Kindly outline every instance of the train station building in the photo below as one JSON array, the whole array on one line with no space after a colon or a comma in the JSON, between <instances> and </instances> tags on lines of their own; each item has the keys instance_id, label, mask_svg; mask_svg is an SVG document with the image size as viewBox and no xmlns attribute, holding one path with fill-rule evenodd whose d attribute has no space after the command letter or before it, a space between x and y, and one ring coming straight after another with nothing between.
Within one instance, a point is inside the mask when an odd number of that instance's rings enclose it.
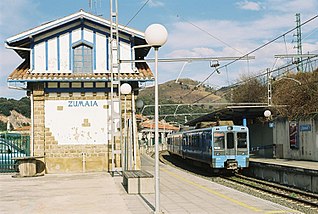
<instances>
[{"instance_id":1,"label":"train station building","mask_svg":"<svg viewBox=\"0 0 318 214\"><path fill-rule=\"evenodd\" d=\"M21 85L27 92L31 99L31 155L38 157L44 164L46 173L78 172L87 171L106 171L110 169L113 156L111 150L112 122L116 131L115 149L122 148L120 137L123 133L121 128L124 108L123 100L127 100L127 119L132 118L131 114L134 109L133 101L138 94L138 88L140 83L153 80L153 75L147 64L142 62L121 64L119 72L113 76L110 70L111 65L110 58L110 43L112 39L109 21L101 17L80 10L79 12L70 15L41 25L25 31L6 40L7 47L13 49L24 61L8 77L9 86ZM118 25L118 47L120 58L125 60L142 59L148 54L150 48L137 49L133 50L133 46L146 44L143 32L126 27ZM128 83L132 88L132 92L125 97L120 94L120 86L124 83ZM123 155L115 159L115 163L121 165ZM112 77L119 82L117 86L111 85ZM137 156L135 156L134 165L140 164ZM136 126L135 121L131 120L131 126ZM130 152L137 154L138 150ZM132 137L137 136L135 132Z\"/></svg>"}]
</instances>

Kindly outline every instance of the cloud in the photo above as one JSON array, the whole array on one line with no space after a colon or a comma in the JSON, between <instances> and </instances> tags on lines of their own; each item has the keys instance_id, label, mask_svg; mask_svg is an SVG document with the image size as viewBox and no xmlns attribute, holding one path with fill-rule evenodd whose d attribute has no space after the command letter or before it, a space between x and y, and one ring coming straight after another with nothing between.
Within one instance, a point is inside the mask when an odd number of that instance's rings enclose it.
<instances>
[{"instance_id":1,"label":"cloud","mask_svg":"<svg viewBox=\"0 0 318 214\"><path fill-rule=\"evenodd\" d=\"M261 4L259 2L255 2L244 0L246 1L240 2L238 2L237 5L239 8L246 10L258 11L261 10Z\"/></svg>"},{"instance_id":2,"label":"cloud","mask_svg":"<svg viewBox=\"0 0 318 214\"><path fill-rule=\"evenodd\" d=\"M162 49L161 54L165 53L165 57L177 58L182 57L205 57L240 56L251 51L291 29L295 27L295 15L294 11L283 10L286 4L297 8L296 5L301 2L297 0L292 1L282 0L267 0L258 5L265 10L256 18L242 21L232 20L213 19L184 21L176 21L168 26L169 37L167 43ZM287 63L289 59L280 59L275 62L274 54L289 54L296 53L295 44L291 41L296 38L292 35L296 32L292 32L252 54L257 59L248 61L238 61L226 67L222 68L220 74L214 73L207 82L211 84L216 84L220 86L225 86L238 80L241 74L245 74L249 75L265 71L268 68L277 67ZM181 78L190 78L201 81L205 79L214 70L209 67L209 62L192 62L186 65ZM161 66L163 75L159 76L159 81L166 81L172 78L176 78L182 66L182 62L177 65L167 64ZM312 34L309 38L303 41L303 53L311 52L318 52L317 34ZM306 6L302 5L300 10L296 11L307 17L313 17L316 13L315 8L318 6L316 2L309 0ZM309 23L302 27L302 32L309 35L317 29L318 19ZM221 66L225 65L230 61L220 61ZM274 2L284 4L278 6ZM277 13L278 8L282 10ZM241 1L245 3L249 1Z\"/></svg>"},{"instance_id":3,"label":"cloud","mask_svg":"<svg viewBox=\"0 0 318 214\"><path fill-rule=\"evenodd\" d=\"M269 0L264 4L266 4L266 8L270 9L269 10L287 13L291 13L296 14L294 13L300 12L304 14L309 13L307 12L313 13L311 12L316 12L316 10L318 6L318 2L315 0L305 0L307 1L299 0Z\"/></svg>"},{"instance_id":4,"label":"cloud","mask_svg":"<svg viewBox=\"0 0 318 214\"><path fill-rule=\"evenodd\" d=\"M206 47L215 50L219 48L229 47L232 51L232 54L241 55L248 46L256 41L260 44L260 41L273 38L283 33L294 26L294 20L289 15L275 16L270 16L268 15L256 20L244 22L221 20L212 19L208 20L194 21L190 23L184 22L176 22L169 28L173 30L169 33L168 44L171 49L191 49L199 47ZM204 31L199 30L199 28L203 29ZM193 27L194 24L197 28ZM278 23L277 20L281 20Z\"/></svg>"},{"instance_id":5,"label":"cloud","mask_svg":"<svg viewBox=\"0 0 318 214\"><path fill-rule=\"evenodd\" d=\"M25 96L25 92L20 91L11 89L8 89L6 80L10 73L12 73L16 67L18 67L22 60L14 51L10 49L5 49L3 43L6 39L24 30L34 27L38 24L39 20L37 20L39 14L38 9L38 3L28 0L2 0L0 3L0 8L2 8L0 15L0 26L1 30L0 37L1 44L0 51L0 58L1 56L0 65L0 97L8 97L15 98L19 99L21 96Z\"/></svg>"},{"instance_id":6,"label":"cloud","mask_svg":"<svg viewBox=\"0 0 318 214\"><path fill-rule=\"evenodd\" d=\"M171 58L184 57L191 57L193 58L198 57L196 58L203 57L209 57L215 55L216 52L213 49L204 47L197 47L199 48L195 48L188 50L190 49L180 49L170 52L167 56Z\"/></svg>"}]
</instances>

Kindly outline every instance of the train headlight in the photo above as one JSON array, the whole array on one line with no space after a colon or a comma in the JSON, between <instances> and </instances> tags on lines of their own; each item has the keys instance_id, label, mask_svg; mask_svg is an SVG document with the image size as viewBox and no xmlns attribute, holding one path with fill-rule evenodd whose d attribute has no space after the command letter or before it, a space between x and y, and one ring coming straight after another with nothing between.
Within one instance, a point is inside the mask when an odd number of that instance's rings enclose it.
<instances>
[{"instance_id":1,"label":"train headlight","mask_svg":"<svg viewBox=\"0 0 318 214\"><path fill-rule=\"evenodd\" d=\"M233 127L232 126L228 126L227 129L228 131L232 131L233 129Z\"/></svg>"}]
</instances>

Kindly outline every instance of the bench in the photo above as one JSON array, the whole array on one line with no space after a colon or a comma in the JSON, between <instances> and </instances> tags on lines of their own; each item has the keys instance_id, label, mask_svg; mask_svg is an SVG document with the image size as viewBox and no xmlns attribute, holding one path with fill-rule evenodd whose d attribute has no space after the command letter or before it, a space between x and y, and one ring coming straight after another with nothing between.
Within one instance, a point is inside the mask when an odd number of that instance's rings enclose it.
<instances>
[{"instance_id":1,"label":"bench","mask_svg":"<svg viewBox=\"0 0 318 214\"><path fill-rule=\"evenodd\" d=\"M128 194L139 194L154 193L154 176L148 172L143 170L129 170L123 172L123 185L125 188Z\"/></svg>"},{"instance_id":2,"label":"bench","mask_svg":"<svg viewBox=\"0 0 318 214\"><path fill-rule=\"evenodd\" d=\"M14 177L32 177L37 176L37 168L36 163L37 165L37 159L42 158L44 157L42 156L25 156L21 157L16 157L11 159L16 160L17 160L18 164L19 174L16 176Z\"/></svg>"}]
</instances>

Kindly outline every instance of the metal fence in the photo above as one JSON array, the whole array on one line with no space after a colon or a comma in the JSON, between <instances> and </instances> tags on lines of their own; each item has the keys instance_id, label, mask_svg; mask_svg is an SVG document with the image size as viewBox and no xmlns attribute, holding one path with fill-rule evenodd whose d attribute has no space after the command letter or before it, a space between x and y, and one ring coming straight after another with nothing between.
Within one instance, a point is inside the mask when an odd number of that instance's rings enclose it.
<instances>
[{"instance_id":1,"label":"metal fence","mask_svg":"<svg viewBox=\"0 0 318 214\"><path fill-rule=\"evenodd\" d=\"M29 156L30 154L30 136L21 134L4 132L5 133L0 133L0 173L9 172L13 172L18 171L17 161L13 159L17 157Z\"/></svg>"}]
</instances>

